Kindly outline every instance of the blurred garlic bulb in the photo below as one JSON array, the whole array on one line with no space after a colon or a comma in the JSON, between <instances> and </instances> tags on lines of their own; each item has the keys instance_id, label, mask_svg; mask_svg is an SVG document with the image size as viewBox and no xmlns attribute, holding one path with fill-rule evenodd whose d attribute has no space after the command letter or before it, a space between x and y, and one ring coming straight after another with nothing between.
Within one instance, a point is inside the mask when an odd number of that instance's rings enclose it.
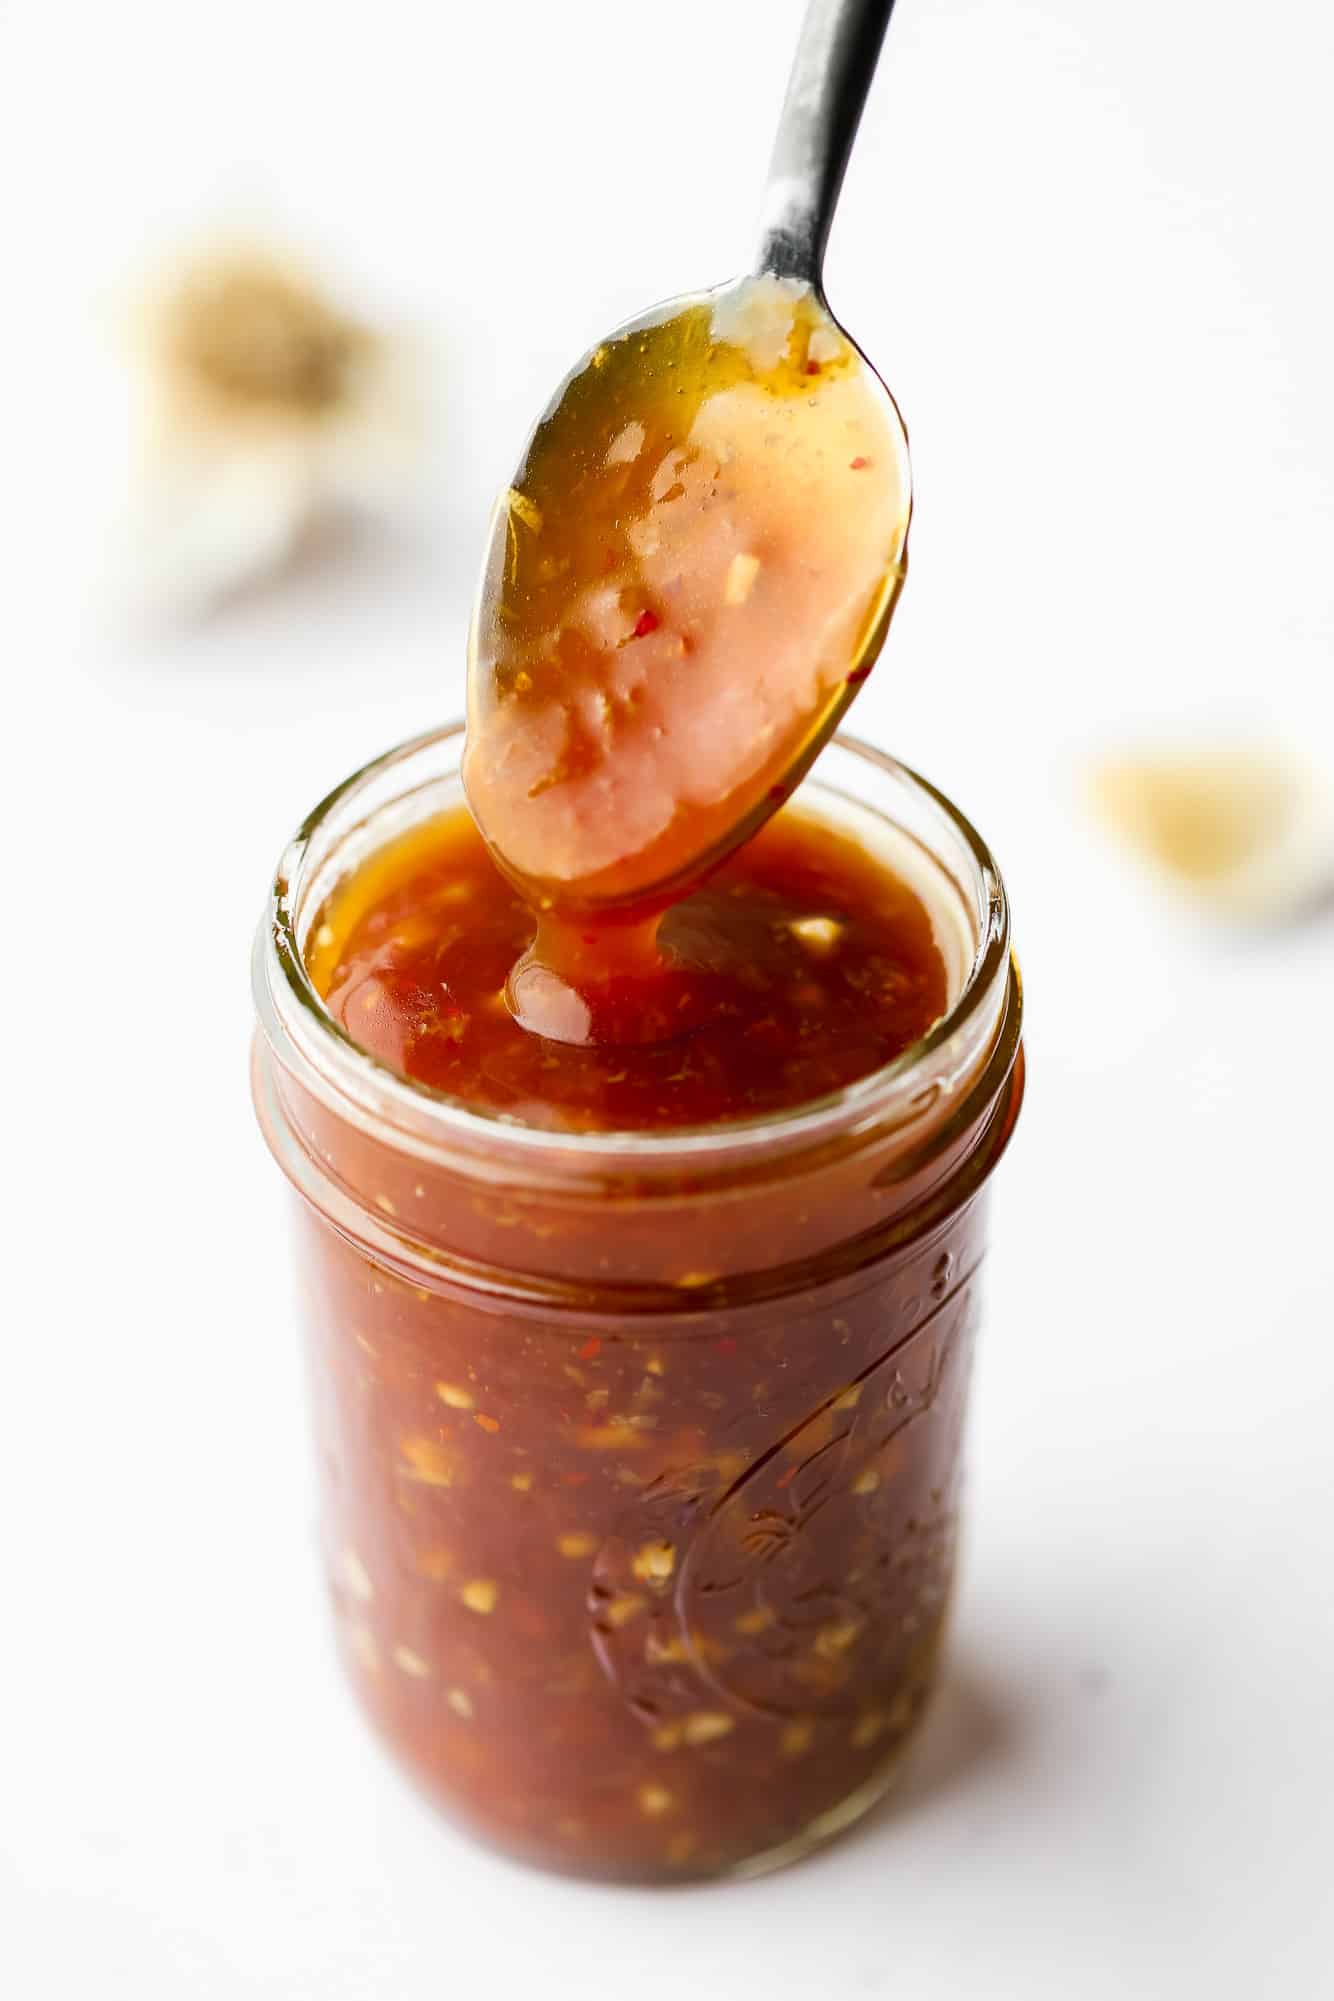
<instances>
[{"instance_id":1,"label":"blurred garlic bulb","mask_svg":"<svg viewBox=\"0 0 1334 2001\"><path fill-rule=\"evenodd\" d=\"M143 377L142 444L138 502L129 524L132 591L152 609L190 612L279 567L314 525L342 511L385 512L399 505L417 483L426 438L420 360L408 340L380 333L343 311L290 256L250 244L221 244L186 257L151 286L136 314L135 343Z\"/></svg>"},{"instance_id":2,"label":"blurred garlic bulb","mask_svg":"<svg viewBox=\"0 0 1334 2001\"><path fill-rule=\"evenodd\" d=\"M1216 745L1183 751L1151 750L1105 757L1092 768L1090 788L1093 806L1104 825L1172 887L1222 914L1249 919L1280 919L1334 891L1334 793L1322 775L1276 746Z\"/></svg>"}]
</instances>

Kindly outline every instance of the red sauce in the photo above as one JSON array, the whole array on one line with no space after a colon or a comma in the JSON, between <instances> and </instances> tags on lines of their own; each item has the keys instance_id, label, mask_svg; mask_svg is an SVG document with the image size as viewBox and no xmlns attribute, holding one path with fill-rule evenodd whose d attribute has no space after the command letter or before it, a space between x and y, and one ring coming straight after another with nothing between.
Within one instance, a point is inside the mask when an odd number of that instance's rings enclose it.
<instances>
[{"instance_id":1,"label":"red sauce","mask_svg":"<svg viewBox=\"0 0 1334 2001\"><path fill-rule=\"evenodd\" d=\"M946 970L921 898L844 834L790 806L660 921L566 927L567 1005L588 1012L562 1039L593 1046L561 1048L520 1026L505 1003L506 978L534 943L535 920L525 901L497 870L465 809L438 817L373 856L330 901L316 929L310 970L332 1014L361 1045L413 1082L537 1126L597 1130L695 1127L776 1112L820 1099L891 1061L922 1036L947 1006Z\"/></svg>"}]
</instances>

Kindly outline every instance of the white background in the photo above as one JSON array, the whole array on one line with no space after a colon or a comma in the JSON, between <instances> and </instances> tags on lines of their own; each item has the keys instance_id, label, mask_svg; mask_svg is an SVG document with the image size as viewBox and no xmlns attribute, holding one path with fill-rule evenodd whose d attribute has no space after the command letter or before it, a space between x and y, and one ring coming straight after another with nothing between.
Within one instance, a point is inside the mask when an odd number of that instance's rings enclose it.
<instances>
[{"instance_id":1,"label":"white background","mask_svg":"<svg viewBox=\"0 0 1334 2001\"><path fill-rule=\"evenodd\" d=\"M5 1290L0 1496L6 1638L0 1665L0 1965L15 1997L180 1997L773 1997L1294 1997L1325 1991L1331 1962L1334 1331L1334 915L1269 936L1213 931L1162 906L1082 822L1079 759L1128 733L1279 730L1334 758L1330 14L1312 1L901 0L830 253L830 297L901 397L917 465L912 579L857 726L932 774L981 825L1007 869L1027 983L1031 1088L1021 1131L998 1182L964 1586L949 1677L898 1800L843 1846L767 1883L658 1895L588 1889L512 1870L442 1829L380 1762L334 1675L318 1581L281 1191L247 1106L248 945L273 860L304 809L363 757L459 707L463 626L488 503L549 386L600 331L654 298L723 278L743 259L798 0L510 0L508 5L54 5L0 4L0 183L4 188L3 662ZM117 483L110 378L96 360L100 301L146 251L241 212L271 215L389 317L435 330L443 346L445 435L428 499L398 531L360 536L189 631L139 638L96 613L89 592Z\"/></svg>"}]
</instances>

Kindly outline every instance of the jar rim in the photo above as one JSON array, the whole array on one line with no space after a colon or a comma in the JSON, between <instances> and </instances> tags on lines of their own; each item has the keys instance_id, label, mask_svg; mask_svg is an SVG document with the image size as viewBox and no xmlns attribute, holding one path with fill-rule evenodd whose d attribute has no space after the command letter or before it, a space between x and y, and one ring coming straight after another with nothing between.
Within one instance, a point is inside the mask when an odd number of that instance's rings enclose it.
<instances>
[{"instance_id":1,"label":"jar rim","mask_svg":"<svg viewBox=\"0 0 1334 2001\"><path fill-rule=\"evenodd\" d=\"M618 1171L694 1165L723 1153L739 1161L777 1149L806 1148L830 1136L883 1125L897 1104L914 1120L942 1086L942 1070L959 1082L991 1067L987 1057L1011 1058L1019 1040L1020 991L1010 947L1010 913L1004 883L990 850L965 815L934 785L910 767L849 733L839 731L832 742L886 777L915 791L951 825L975 869L983 910L973 961L950 1008L923 1035L890 1062L825 1096L794 1107L710 1125L651 1130L563 1131L533 1126L404 1077L355 1041L327 1009L307 971L299 936L303 867L322 828L376 781L430 749L462 740L465 724L456 721L410 738L365 763L328 792L308 813L282 854L253 946L252 983L260 1027L275 1056L299 1059L303 1077L330 1105L354 1103L368 1116L389 1123L419 1153L461 1147L470 1154L499 1148L516 1160L551 1159L575 1168L601 1161ZM994 1048L995 1034L1005 1016L1013 1016L1004 1054Z\"/></svg>"}]
</instances>

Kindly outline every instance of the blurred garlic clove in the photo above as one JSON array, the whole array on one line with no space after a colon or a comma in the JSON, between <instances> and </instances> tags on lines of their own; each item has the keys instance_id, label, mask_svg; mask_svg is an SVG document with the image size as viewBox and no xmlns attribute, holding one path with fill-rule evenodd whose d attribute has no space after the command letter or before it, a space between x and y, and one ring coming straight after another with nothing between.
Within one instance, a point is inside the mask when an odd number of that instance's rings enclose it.
<instances>
[{"instance_id":1,"label":"blurred garlic clove","mask_svg":"<svg viewBox=\"0 0 1334 2001\"><path fill-rule=\"evenodd\" d=\"M343 511L390 513L411 495L423 467L427 429L422 363L412 342L379 332L342 310L290 256L250 244L215 244L177 263L146 292L135 315L135 342L143 389L138 494L127 525L132 594L151 610L197 611L231 590L277 570L314 526Z\"/></svg>"},{"instance_id":2,"label":"blurred garlic clove","mask_svg":"<svg viewBox=\"0 0 1334 2001\"><path fill-rule=\"evenodd\" d=\"M1174 889L1218 913L1252 920L1281 919L1334 892L1334 793L1327 778L1276 745L1217 745L1184 750L1148 750L1105 757L1090 773L1091 804L1105 827Z\"/></svg>"}]
</instances>

